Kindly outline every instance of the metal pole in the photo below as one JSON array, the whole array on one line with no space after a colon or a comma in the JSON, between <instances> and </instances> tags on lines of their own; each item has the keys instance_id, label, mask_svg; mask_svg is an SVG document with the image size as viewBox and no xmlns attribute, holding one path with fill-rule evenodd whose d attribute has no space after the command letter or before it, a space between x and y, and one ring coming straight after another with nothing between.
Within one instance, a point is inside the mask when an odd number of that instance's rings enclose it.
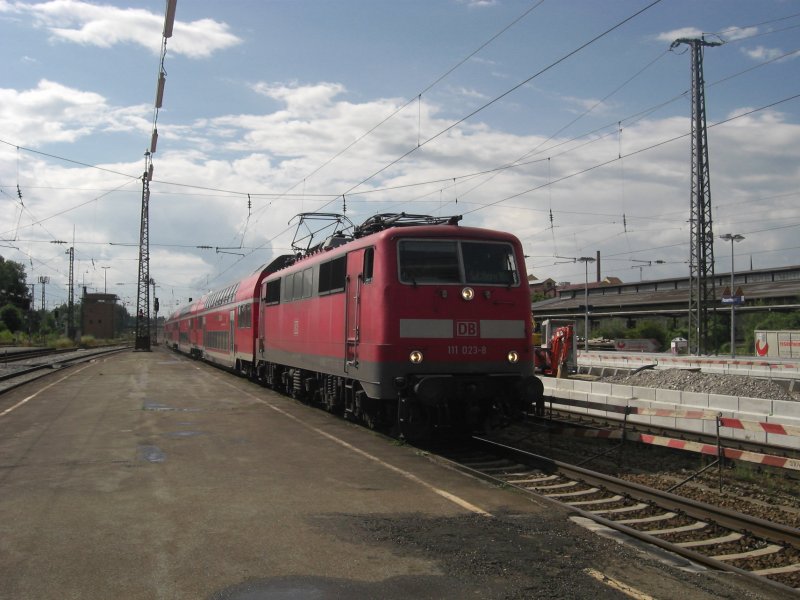
<instances>
[{"instance_id":1,"label":"metal pole","mask_svg":"<svg viewBox=\"0 0 800 600\"><path fill-rule=\"evenodd\" d=\"M730 285L732 302L731 305L731 324L730 341L731 357L735 358L735 320L736 300L734 282L734 236L731 236L731 281Z\"/></svg>"},{"instance_id":2,"label":"metal pole","mask_svg":"<svg viewBox=\"0 0 800 600\"><path fill-rule=\"evenodd\" d=\"M588 264L591 262L595 262L595 258L583 256L577 259L579 262L583 262L585 265L585 312L584 335L584 350L588 353L589 323L589 315L588 292Z\"/></svg>"},{"instance_id":3,"label":"metal pole","mask_svg":"<svg viewBox=\"0 0 800 600\"><path fill-rule=\"evenodd\" d=\"M728 233L720 236L720 239L731 242L731 272L730 276L731 280L730 285L731 317L731 357L735 358L735 307L739 297L736 295L735 286L734 255L734 243L745 239L744 235L738 234Z\"/></svg>"},{"instance_id":4,"label":"metal pole","mask_svg":"<svg viewBox=\"0 0 800 600\"><path fill-rule=\"evenodd\" d=\"M588 293L588 260L585 263L585 325L584 329L585 337L584 350L588 352L589 323Z\"/></svg>"}]
</instances>

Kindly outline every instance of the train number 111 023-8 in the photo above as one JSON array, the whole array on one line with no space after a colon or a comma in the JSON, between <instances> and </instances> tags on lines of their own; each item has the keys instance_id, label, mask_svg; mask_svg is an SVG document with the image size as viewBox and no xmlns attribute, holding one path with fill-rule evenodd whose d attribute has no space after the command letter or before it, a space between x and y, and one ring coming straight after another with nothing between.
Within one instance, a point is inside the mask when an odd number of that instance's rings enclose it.
<instances>
[{"instance_id":1,"label":"train number 111 023-8","mask_svg":"<svg viewBox=\"0 0 800 600\"><path fill-rule=\"evenodd\" d=\"M448 355L487 355L487 347L482 345L447 345L447 351Z\"/></svg>"}]
</instances>

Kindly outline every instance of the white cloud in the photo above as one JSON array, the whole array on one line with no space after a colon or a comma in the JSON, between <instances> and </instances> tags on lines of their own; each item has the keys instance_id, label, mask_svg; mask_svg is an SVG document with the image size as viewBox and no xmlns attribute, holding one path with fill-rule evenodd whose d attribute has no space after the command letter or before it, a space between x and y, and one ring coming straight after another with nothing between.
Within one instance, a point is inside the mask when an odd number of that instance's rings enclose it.
<instances>
[{"instance_id":1,"label":"white cloud","mask_svg":"<svg viewBox=\"0 0 800 600\"><path fill-rule=\"evenodd\" d=\"M591 111L597 114L602 114L607 112L612 106L608 103L592 98L581 98L570 96L563 96L562 100L569 105L576 108L570 108L569 111L575 113L583 113L587 111Z\"/></svg>"},{"instance_id":2,"label":"white cloud","mask_svg":"<svg viewBox=\"0 0 800 600\"><path fill-rule=\"evenodd\" d=\"M773 60L785 54L783 50L776 48L766 48L762 46L758 46L754 48L741 48L741 52L753 60L762 61Z\"/></svg>"},{"instance_id":3,"label":"white cloud","mask_svg":"<svg viewBox=\"0 0 800 600\"><path fill-rule=\"evenodd\" d=\"M109 106L104 98L96 93L77 90L43 78L34 89L21 91L0 88L0 129L5 137L20 140L26 145L35 146L51 142L73 142L98 131L131 131L140 130L146 133L151 124L147 122L149 107L137 106L120 108Z\"/></svg>"},{"instance_id":4,"label":"white cloud","mask_svg":"<svg viewBox=\"0 0 800 600\"><path fill-rule=\"evenodd\" d=\"M484 8L494 6L498 4L498 0L459 0L460 4L464 4L470 8Z\"/></svg>"},{"instance_id":5,"label":"white cloud","mask_svg":"<svg viewBox=\"0 0 800 600\"><path fill-rule=\"evenodd\" d=\"M740 28L735 26L728 28L722 30L719 35L726 41L733 41L756 35L759 31L757 27L750 27Z\"/></svg>"},{"instance_id":6,"label":"white cloud","mask_svg":"<svg viewBox=\"0 0 800 600\"><path fill-rule=\"evenodd\" d=\"M51 34L51 40L108 48L121 43L137 44L156 54L160 53L164 18L163 14L158 14L142 9L127 8L123 9L107 5L99 5L77 0L52 0L35 4L20 2L5 2L0 5L0 12L19 15L30 14L35 25L47 29ZM241 43L240 39L230 32L227 24L208 19L201 19L193 22L174 21L174 38L169 44L170 51L193 58L205 58L215 52Z\"/></svg>"},{"instance_id":7,"label":"white cloud","mask_svg":"<svg viewBox=\"0 0 800 600\"><path fill-rule=\"evenodd\" d=\"M685 27L661 33L656 35L655 38L658 41L671 43L680 38L700 38L703 34L702 30L692 27Z\"/></svg>"}]
</instances>

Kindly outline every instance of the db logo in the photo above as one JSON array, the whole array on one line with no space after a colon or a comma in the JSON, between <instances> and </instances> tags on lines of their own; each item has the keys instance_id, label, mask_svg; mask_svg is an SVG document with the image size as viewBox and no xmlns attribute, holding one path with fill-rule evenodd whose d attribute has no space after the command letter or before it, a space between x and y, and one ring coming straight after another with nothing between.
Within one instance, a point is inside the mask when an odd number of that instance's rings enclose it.
<instances>
[{"instance_id":1,"label":"db logo","mask_svg":"<svg viewBox=\"0 0 800 600\"><path fill-rule=\"evenodd\" d=\"M457 321L455 325L456 325L456 337L477 337L479 334L478 323L474 321Z\"/></svg>"}]
</instances>

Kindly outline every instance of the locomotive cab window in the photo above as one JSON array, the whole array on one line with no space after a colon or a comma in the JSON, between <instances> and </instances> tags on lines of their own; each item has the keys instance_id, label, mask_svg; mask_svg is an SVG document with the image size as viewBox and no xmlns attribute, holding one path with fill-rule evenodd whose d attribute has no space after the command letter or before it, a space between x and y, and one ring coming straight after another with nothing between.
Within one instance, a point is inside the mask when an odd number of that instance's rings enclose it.
<instances>
[{"instance_id":1,"label":"locomotive cab window","mask_svg":"<svg viewBox=\"0 0 800 600\"><path fill-rule=\"evenodd\" d=\"M519 284L519 278L512 247L506 244L498 243L461 242L461 246L466 276L466 283L473 284L491 284L514 285Z\"/></svg>"},{"instance_id":2,"label":"locomotive cab window","mask_svg":"<svg viewBox=\"0 0 800 600\"><path fill-rule=\"evenodd\" d=\"M458 252L458 242L452 241L401 240L399 246L400 278L402 282L415 284L420 283L457 283L461 282Z\"/></svg>"},{"instance_id":3,"label":"locomotive cab window","mask_svg":"<svg viewBox=\"0 0 800 600\"><path fill-rule=\"evenodd\" d=\"M474 284L515 286L519 285L519 277L513 248L510 244L499 242L467 242L432 240L401 240L399 244L399 273L401 282L411 284Z\"/></svg>"}]
</instances>

